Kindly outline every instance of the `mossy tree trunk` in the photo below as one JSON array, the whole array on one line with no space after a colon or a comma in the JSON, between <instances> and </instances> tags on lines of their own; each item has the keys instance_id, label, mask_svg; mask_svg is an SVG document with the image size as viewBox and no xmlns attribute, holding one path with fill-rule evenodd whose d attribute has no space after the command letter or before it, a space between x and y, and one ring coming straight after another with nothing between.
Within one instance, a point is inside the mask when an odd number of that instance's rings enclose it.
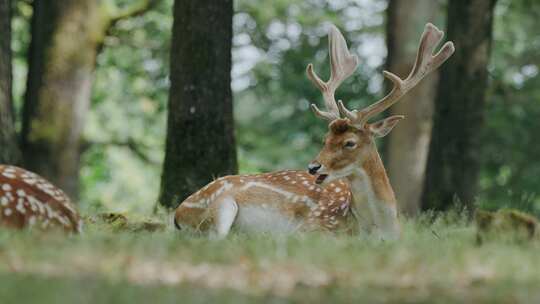
<instances>
[{"instance_id":1,"label":"mossy tree trunk","mask_svg":"<svg viewBox=\"0 0 540 304\"><path fill-rule=\"evenodd\" d=\"M11 0L0 0L0 164L17 164L20 158L19 150L15 133L12 99L12 86L11 41L11 28L10 24L11 18Z\"/></svg>"},{"instance_id":2,"label":"mossy tree trunk","mask_svg":"<svg viewBox=\"0 0 540 304\"><path fill-rule=\"evenodd\" d=\"M188 195L218 176L235 173L237 168L232 106L232 97L230 85L233 0L204 0L198 1L176 0L174 4L174 17L170 72L171 84L168 108L168 119L165 162L164 162L159 202L166 207L175 207Z\"/></svg>"},{"instance_id":3,"label":"mossy tree trunk","mask_svg":"<svg viewBox=\"0 0 540 304\"><path fill-rule=\"evenodd\" d=\"M28 54L29 68L27 87L23 112L22 141L21 145L25 164L27 168L44 176L66 191L74 199L78 198L81 136L89 106L96 57L109 27L120 19L143 11L149 6L150 0L137 1L133 6L122 8L116 7L113 0L63 0L61 1L34 1L31 30L32 38Z\"/></svg>"},{"instance_id":4,"label":"mossy tree trunk","mask_svg":"<svg viewBox=\"0 0 540 304\"><path fill-rule=\"evenodd\" d=\"M420 207L420 201L424 184L424 177L432 126L433 105L438 77L436 72L425 79L399 102L390 109L392 114L405 115L405 119L388 136L385 154L386 165L391 182L400 206L400 211L408 215L415 215ZM387 11L387 37L388 55L386 65L386 69L395 73L404 79L412 69L420 36L427 22L437 23L441 6L436 1L424 0L390 0Z\"/></svg>"},{"instance_id":5,"label":"mossy tree trunk","mask_svg":"<svg viewBox=\"0 0 540 304\"><path fill-rule=\"evenodd\" d=\"M492 40L493 17L496 0L451 0L448 5L447 19L448 39L455 43L456 52L442 68L436 100L434 123L427 166L425 188L422 201L424 209L446 210L457 203L470 209L475 198L480 160L478 151L485 107L488 73L487 68Z\"/></svg>"}]
</instances>

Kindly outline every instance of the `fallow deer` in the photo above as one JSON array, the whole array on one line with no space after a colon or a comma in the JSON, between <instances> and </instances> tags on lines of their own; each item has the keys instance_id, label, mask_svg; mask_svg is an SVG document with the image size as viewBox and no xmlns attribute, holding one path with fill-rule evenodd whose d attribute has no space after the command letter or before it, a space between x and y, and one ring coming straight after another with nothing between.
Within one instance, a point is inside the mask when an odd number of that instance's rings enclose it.
<instances>
[{"instance_id":1,"label":"fallow deer","mask_svg":"<svg viewBox=\"0 0 540 304\"><path fill-rule=\"evenodd\" d=\"M352 195L351 212L358 221L361 229L369 231L384 239L394 239L400 236L400 225L398 220L397 201L373 139L387 135L404 116L394 115L372 123L367 122L372 118L390 107L415 86L428 74L435 70L454 53L453 42L446 42L438 53L433 55L434 49L441 41L444 33L428 22L425 27L420 42L415 63L408 77L402 80L397 76L387 71L382 72L393 84L391 92L379 101L359 111L349 111L340 99L337 103L333 95L345 75L349 75L356 69L357 63L356 57L351 55L347 49L344 39L333 26L332 30L342 42L335 45L336 49L331 51L337 53L337 64L332 64L331 80L325 83L314 73L312 65L308 65L307 72L310 79L323 93L326 111L322 111L312 104L312 108L317 116L330 122L324 146L317 157L308 167L310 173L317 177L317 183L322 185L346 178L351 187Z\"/></svg>"},{"instance_id":2,"label":"fallow deer","mask_svg":"<svg viewBox=\"0 0 540 304\"><path fill-rule=\"evenodd\" d=\"M366 210L355 210L355 216L351 212L352 192L347 179L352 180L350 175L343 175L344 180L333 174L332 166L321 166L316 170L313 164L309 168L309 173L305 171L283 171L263 174L226 176L213 181L184 200L176 210L174 217L175 226L180 229L189 228L196 231L213 232L219 237L225 237L233 226L245 231L289 232L316 230L353 232L358 229L357 221ZM326 84L318 78L313 71L312 65L308 65L308 77L322 90L329 112L323 112L312 104L312 108L316 115L332 121L345 121L339 119L338 105L334 100L335 89L355 71L358 61L357 57L350 55L343 37L336 27L332 26L329 35L329 51L331 67L331 78ZM433 37L443 35L432 25L424 39L430 44L423 43L431 52L433 48ZM374 124L372 129L381 132L393 121L388 118L385 122ZM330 146L321 155L325 160L340 157L329 152L335 148ZM364 194L355 188L355 194L358 200L369 195L369 188ZM346 112L352 116L355 112Z\"/></svg>"},{"instance_id":3,"label":"fallow deer","mask_svg":"<svg viewBox=\"0 0 540 304\"><path fill-rule=\"evenodd\" d=\"M13 166L5 165L0 165L0 226L17 229L32 228L41 230L58 229L75 233L81 232L82 226L82 222L77 211L65 193L40 176L24 169Z\"/></svg>"}]
</instances>

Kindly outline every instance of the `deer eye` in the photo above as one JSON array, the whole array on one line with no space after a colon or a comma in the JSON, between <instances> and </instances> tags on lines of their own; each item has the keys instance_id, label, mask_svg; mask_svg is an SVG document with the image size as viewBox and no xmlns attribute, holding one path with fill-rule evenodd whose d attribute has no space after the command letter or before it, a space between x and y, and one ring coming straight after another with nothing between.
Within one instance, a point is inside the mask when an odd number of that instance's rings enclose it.
<instances>
[{"instance_id":1,"label":"deer eye","mask_svg":"<svg viewBox=\"0 0 540 304\"><path fill-rule=\"evenodd\" d=\"M344 148L352 149L356 147L356 142L354 141L348 140L350 141L346 141L344 145Z\"/></svg>"}]
</instances>

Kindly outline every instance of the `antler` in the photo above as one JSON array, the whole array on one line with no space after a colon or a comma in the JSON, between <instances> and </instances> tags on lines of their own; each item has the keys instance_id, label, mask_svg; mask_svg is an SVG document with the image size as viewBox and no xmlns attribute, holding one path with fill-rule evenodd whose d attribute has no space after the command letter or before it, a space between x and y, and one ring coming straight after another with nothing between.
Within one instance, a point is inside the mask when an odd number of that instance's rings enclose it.
<instances>
[{"instance_id":1,"label":"antler","mask_svg":"<svg viewBox=\"0 0 540 304\"><path fill-rule=\"evenodd\" d=\"M391 72L385 71L383 73L393 84L393 88L390 93L380 100L373 104L359 111L348 111L340 100L337 106L341 114L349 119L355 127L363 127L369 119L377 114L382 112L397 102L403 96L420 82L426 75L435 70L451 56L454 52L454 46L452 42L446 42L438 53L433 56L434 48L439 44L443 37L444 32L440 30L431 23L427 23L421 38L414 67L406 79L403 80Z\"/></svg>"},{"instance_id":2,"label":"antler","mask_svg":"<svg viewBox=\"0 0 540 304\"><path fill-rule=\"evenodd\" d=\"M313 83L317 87L321 90L327 111L321 111L315 104L311 104L311 107L316 116L326 120L332 121L339 118L339 110L335 100L334 94L339 85L355 71L358 64L358 59L356 55L351 55L347 47L344 37L334 25L331 25L329 35L329 52L331 68L331 72L330 79L326 82L322 81L313 70L313 64L308 64L306 72L308 77Z\"/></svg>"}]
</instances>

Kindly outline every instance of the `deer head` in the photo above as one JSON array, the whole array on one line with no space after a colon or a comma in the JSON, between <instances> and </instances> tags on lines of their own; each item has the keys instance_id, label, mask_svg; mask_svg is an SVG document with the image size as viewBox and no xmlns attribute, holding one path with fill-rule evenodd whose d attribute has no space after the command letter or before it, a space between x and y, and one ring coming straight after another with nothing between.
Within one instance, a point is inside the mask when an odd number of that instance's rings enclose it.
<instances>
[{"instance_id":1,"label":"deer head","mask_svg":"<svg viewBox=\"0 0 540 304\"><path fill-rule=\"evenodd\" d=\"M314 175L318 175L316 183L324 183L348 176L371 155L377 153L374 139L388 134L392 129L404 116L394 115L372 123L368 122L371 118L386 110L420 82L426 75L435 70L453 54L454 47L452 42L446 42L438 53L433 55L434 49L441 41L444 33L428 22L425 27L419 45L415 63L409 75L404 80L389 71L383 71L384 76L394 84L390 93L380 100L361 110L348 110L340 99L336 102L334 95L336 89L343 81L353 73L359 63L356 56L350 54L344 38L335 26L331 27L329 35L329 47L331 70L331 75L328 82L323 82L315 73L311 64L307 66L307 77L322 91L327 111L321 111L316 105L311 106L316 116L329 121L329 131L326 136L324 146L316 159L309 164L309 172Z\"/></svg>"}]
</instances>

